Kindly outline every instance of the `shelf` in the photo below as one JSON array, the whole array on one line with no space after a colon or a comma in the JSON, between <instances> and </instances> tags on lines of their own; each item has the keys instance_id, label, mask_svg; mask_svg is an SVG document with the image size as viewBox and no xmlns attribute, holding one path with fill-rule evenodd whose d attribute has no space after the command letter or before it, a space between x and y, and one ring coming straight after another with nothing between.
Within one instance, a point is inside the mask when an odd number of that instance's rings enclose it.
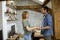
<instances>
[{"instance_id":1,"label":"shelf","mask_svg":"<svg viewBox=\"0 0 60 40\"><path fill-rule=\"evenodd\" d=\"M14 20L6 20L9 21L16 21L18 19Z\"/></svg>"},{"instance_id":2,"label":"shelf","mask_svg":"<svg viewBox=\"0 0 60 40\"><path fill-rule=\"evenodd\" d=\"M6 1L6 6L7 6L13 9L16 9L16 5L14 1Z\"/></svg>"},{"instance_id":3,"label":"shelf","mask_svg":"<svg viewBox=\"0 0 60 40\"><path fill-rule=\"evenodd\" d=\"M6 39L9 40L16 40L17 38L17 40L21 37L20 36L19 34L14 34L13 36L9 36L11 37Z\"/></svg>"},{"instance_id":4,"label":"shelf","mask_svg":"<svg viewBox=\"0 0 60 40\"><path fill-rule=\"evenodd\" d=\"M17 20L16 16L14 19L12 18L7 19L7 21L16 21Z\"/></svg>"},{"instance_id":5,"label":"shelf","mask_svg":"<svg viewBox=\"0 0 60 40\"><path fill-rule=\"evenodd\" d=\"M18 15L15 13L11 13L5 12L6 15Z\"/></svg>"},{"instance_id":6,"label":"shelf","mask_svg":"<svg viewBox=\"0 0 60 40\"><path fill-rule=\"evenodd\" d=\"M19 20L16 18L17 13L16 15L16 6L14 1L6 1L6 7L5 16L9 17L5 20L9 23L10 21L11 23L17 21L15 20Z\"/></svg>"},{"instance_id":7,"label":"shelf","mask_svg":"<svg viewBox=\"0 0 60 40\"><path fill-rule=\"evenodd\" d=\"M17 20L16 16L14 15L15 14L11 15L7 13L8 14L6 14L8 18L7 21L13 21Z\"/></svg>"},{"instance_id":8,"label":"shelf","mask_svg":"<svg viewBox=\"0 0 60 40\"><path fill-rule=\"evenodd\" d=\"M5 5L13 9L16 9L16 6L15 5L7 4Z\"/></svg>"},{"instance_id":9,"label":"shelf","mask_svg":"<svg viewBox=\"0 0 60 40\"><path fill-rule=\"evenodd\" d=\"M9 21L17 21L15 20L6 20Z\"/></svg>"}]
</instances>

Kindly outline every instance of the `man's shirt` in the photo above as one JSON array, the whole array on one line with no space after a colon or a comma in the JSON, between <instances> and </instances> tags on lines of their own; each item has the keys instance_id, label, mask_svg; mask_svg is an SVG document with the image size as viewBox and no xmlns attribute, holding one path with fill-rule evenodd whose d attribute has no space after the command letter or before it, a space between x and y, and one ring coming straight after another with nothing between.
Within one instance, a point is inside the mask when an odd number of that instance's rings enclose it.
<instances>
[{"instance_id":1,"label":"man's shirt","mask_svg":"<svg viewBox=\"0 0 60 40\"><path fill-rule=\"evenodd\" d=\"M41 31L44 36L54 35L53 34L53 27L52 16L50 14L46 13L44 16L43 25L43 27L49 26L51 28L49 29L45 29Z\"/></svg>"}]
</instances>

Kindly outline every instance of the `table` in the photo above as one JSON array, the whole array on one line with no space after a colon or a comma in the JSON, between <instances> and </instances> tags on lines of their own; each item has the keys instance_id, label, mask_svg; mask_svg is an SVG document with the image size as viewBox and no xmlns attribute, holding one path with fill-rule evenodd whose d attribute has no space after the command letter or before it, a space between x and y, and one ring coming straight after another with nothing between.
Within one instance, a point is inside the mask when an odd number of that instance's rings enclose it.
<instances>
[{"instance_id":1,"label":"table","mask_svg":"<svg viewBox=\"0 0 60 40\"><path fill-rule=\"evenodd\" d=\"M6 39L8 40L18 40L20 36L19 34L14 34L16 35L10 36L11 37Z\"/></svg>"}]
</instances>

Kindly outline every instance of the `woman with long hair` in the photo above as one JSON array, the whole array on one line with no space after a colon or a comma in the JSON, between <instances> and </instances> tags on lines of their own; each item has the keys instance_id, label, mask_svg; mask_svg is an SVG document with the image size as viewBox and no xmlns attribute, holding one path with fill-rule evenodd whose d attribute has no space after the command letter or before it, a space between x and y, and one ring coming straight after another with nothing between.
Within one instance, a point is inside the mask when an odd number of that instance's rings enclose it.
<instances>
[{"instance_id":1,"label":"woman with long hair","mask_svg":"<svg viewBox=\"0 0 60 40\"><path fill-rule=\"evenodd\" d=\"M22 21L24 32L24 39L27 40L31 40L31 35L33 30L38 28L36 27L31 27L31 26L28 21L29 16L28 11L24 11L22 14Z\"/></svg>"}]
</instances>

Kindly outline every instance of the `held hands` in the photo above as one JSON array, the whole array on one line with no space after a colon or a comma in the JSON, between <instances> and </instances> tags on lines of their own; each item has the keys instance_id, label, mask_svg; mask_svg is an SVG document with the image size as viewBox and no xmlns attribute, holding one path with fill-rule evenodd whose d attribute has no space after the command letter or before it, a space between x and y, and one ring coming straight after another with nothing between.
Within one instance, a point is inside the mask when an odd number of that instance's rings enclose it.
<instances>
[{"instance_id":1,"label":"held hands","mask_svg":"<svg viewBox=\"0 0 60 40\"><path fill-rule=\"evenodd\" d=\"M36 32L38 31L36 30L41 30L42 28L37 26L35 27L33 27L33 31Z\"/></svg>"},{"instance_id":2,"label":"held hands","mask_svg":"<svg viewBox=\"0 0 60 40\"><path fill-rule=\"evenodd\" d=\"M43 28L41 27L33 27L34 30L41 30Z\"/></svg>"}]
</instances>

